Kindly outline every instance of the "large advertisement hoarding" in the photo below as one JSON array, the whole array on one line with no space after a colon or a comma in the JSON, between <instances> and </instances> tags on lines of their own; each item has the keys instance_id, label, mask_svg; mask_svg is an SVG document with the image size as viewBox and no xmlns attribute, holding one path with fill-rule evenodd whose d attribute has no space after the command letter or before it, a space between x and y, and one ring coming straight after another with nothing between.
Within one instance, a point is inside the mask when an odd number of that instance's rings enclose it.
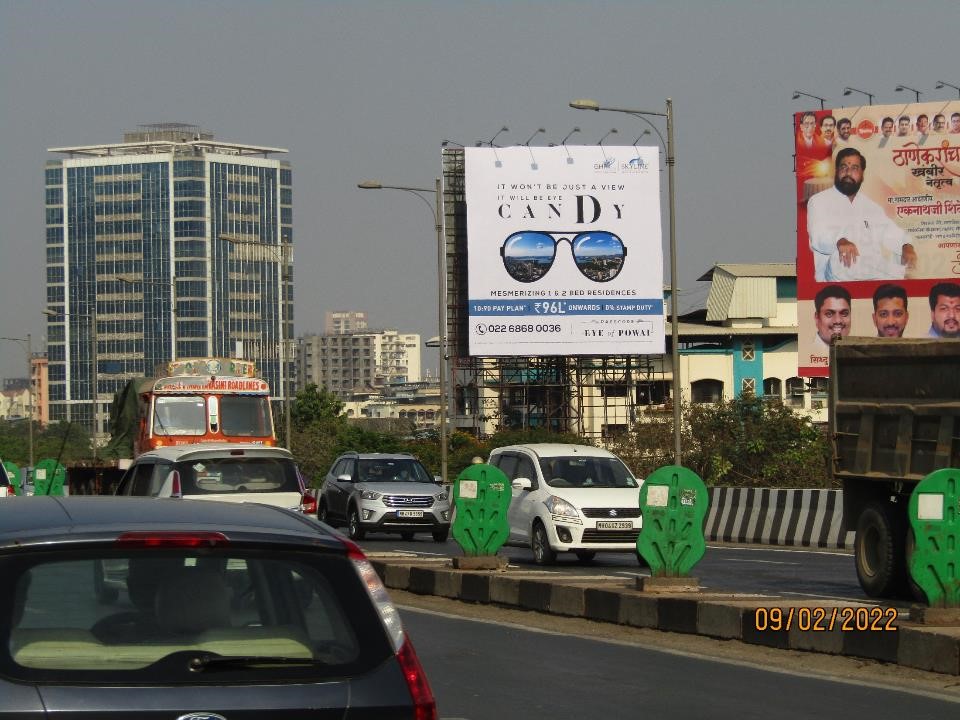
<instances>
[{"instance_id":1,"label":"large advertisement hoarding","mask_svg":"<svg viewBox=\"0 0 960 720\"><path fill-rule=\"evenodd\" d=\"M828 375L829 343L834 335L910 337L960 337L960 101L900 105L860 106L795 114L796 183L798 216L798 290L799 372L807 377Z\"/></svg>"},{"instance_id":2,"label":"large advertisement hoarding","mask_svg":"<svg viewBox=\"0 0 960 720\"><path fill-rule=\"evenodd\" d=\"M469 310L469 353L474 356L662 354L664 349L663 271L659 179L659 148L583 146L523 147L465 149Z\"/></svg>"}]
</instances>

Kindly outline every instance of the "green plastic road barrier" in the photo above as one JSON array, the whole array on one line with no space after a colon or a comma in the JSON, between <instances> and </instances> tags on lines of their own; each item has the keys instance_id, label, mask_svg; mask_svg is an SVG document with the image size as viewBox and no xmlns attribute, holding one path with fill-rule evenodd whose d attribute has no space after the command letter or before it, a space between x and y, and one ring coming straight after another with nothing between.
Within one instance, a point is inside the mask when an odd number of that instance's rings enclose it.
<instances>
[{"instance_id":1,"label":"green plastic road barrier","mask_svg":"<svg viewBox=\"0 0 960 720\"><path fill-rule=\"evenodd\" d=\"M652 576L685 577L703 555L706 548L703 531L704 522L709 504L709 495L703 481L692 471L684 467L672 465L657 469L644 481L639 498L643 520L642 529L637 541L637 550L650 567Z\"/></svg>"},{"instance_id":2,"label":"green plastic road barrier","mask_svg":"<svg viewBox=\"0 0 960 720\"><path fill-rule=\"evenodd\" d=\"M913 532L915 543L909 565L910 572L914 582L925 592L929 607L954 608L960 607L960 522L960 469L946 468L931 473L915 487L908 504L908 516Z\"/></svg>"},{"instance_id":3,"label":"green plastic road barrier","mask_svg":"<svg viewBox=\"0 0 960 720\"><path fill-rule=\"evenodd\" d=\"M64 495L63 488L66 476L66 469L62 464L58 464L55 459L47 458L36 463L33 474L35 495L45 495L60 496Z\"/></svg>"},{"instance_id":4,"label":"green plastic road barrier","mask_svg":"<svg viewBox=\"0 0 960 720\"><path fill-rule=\"evenodd\" d=\"M501 470L488 464L474 464L462 471L454 482L453 491L456 514L452 529L453 537L467 556L494 555L509 537L509 527L507 515L512 495L509 480Z\"/></svg>"},{"instance_id":5,"label":"green plastic road barrier","mask_svg":"<svg viewBox=\"0 0 960 720\"><path fill-rule=\"evenodd\" d=\"M14 463L10 461L3 461L2 465L7 477L8 482L12 490L12 494L17 495L21 495L20 486L20 468Z\"/></svg>"}]
</instances>

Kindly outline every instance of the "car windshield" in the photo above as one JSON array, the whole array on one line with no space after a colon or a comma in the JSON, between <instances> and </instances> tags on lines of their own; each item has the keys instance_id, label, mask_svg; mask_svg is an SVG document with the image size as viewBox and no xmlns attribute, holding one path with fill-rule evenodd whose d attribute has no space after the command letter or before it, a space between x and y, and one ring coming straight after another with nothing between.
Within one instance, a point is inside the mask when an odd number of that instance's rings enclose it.
<instances>
[{"instance_id":1,"label":"car windshield","mask_svg":"<svg viewBox=\"0 0 960 720\"><path fill-rule=\"evenodd\" d=\"M231 456L197 459L177 463L183 494L205 494L299 492L300 488L295 463L289 458Z\"/></svg>"},{"instance_id":2,"label":"car windshield","mask_svg":"<svg viewBox=\"0 0 960 720\"><path fill-rule=\"evenodd\" d=\"M224 548L120 551L107 548L99 551L30 554L0 562L6 597L0 606L7 615L0 617L0 673L29 680L82 680L86 677L124 681L203 682L260 678L273 681L341 675L358 667L384 661L391 649L356 571L346 557L326 553L276 550L270 552ZM251 658L270 659L260 667Z\"/></svg>"},{"instance_id":3,"label":"car windshield","mask_svg":"<svg viewBox=\"0 0 960 720\"><path fill-rule=\"evenodd\" d=\"M419 461L412 458L400 458L396 459L359 459L359 481L364 482L401 482L432 483L433 479Z\"/></svg>"},{"instance_id":4,"label":"car windshield","mask_svg":"<svg viewBox=\"0 0 960 720\"><path fill-rule=\"evenodd\" d=\"M543 476L549 486L560 488L574 487L581 488L636 488L640 485L622 462L614 457L595 457L573 456L565 457L542 458L540 462Z\"/></svg>"},{"instance_id":5,"label":"car windshield","mask_svg":"<svg viewBox=\"0 0 960 720\"><path fill-rule=\"evenodd\" d=\"M207 426L204 397L200 396L173 396L169 397L157 397L154 401L153 435L205 435Z\"/></svg>"},{"instance_id":6,"label":"car windshield","mask_svg":"<svg viewBox=\"0 0 960 720\"><path fill-rule=\"evenodd\" d=\"M234 437L268 437L273 435L272 422L268 398L263 396L234 396L224 395L219 398L221 429L224 435Z\"/></svg>"}]
</instances>

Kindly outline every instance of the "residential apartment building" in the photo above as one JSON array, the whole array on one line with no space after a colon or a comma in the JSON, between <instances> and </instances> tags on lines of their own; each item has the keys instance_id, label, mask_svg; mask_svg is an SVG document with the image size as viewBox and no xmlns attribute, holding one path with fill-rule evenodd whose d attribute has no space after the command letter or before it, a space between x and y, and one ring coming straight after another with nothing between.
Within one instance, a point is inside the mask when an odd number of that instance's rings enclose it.
<instances>
[{"instance_id":1,"label":"residential apartment building","mask_svg":"<svg viewBox=\"0 0 960 720\"><path fill-rule=\"evenodd\" d=\"M242 357L255 361L278 401L292 390L293 287L292 266L292 173L288 163L271 157L287 150L218 140L196 126L162 122L124 134L123 143L54 148L49 151L66 157L46 164L46 284L50 419L80 421L98 437L104 436L113 394L131 378L150 375L169 360L193 357Z\"/></svg>"},{"instance_id":2,"label":"residential apartment building","mask_svg":"<svg viewBox=\"0 0 960 720\"><path fill-rule=\"evenodd\" d=\"M401 333L395 330L356 330L340 334L308 335L300 337L297 356L299 381L305 384L312 383L325 388L345 401L356 395L382 391L389 385L396 383L415 383L421 380L420 335Z\"/></svg>"},{"instance_id":3,"label":"residential apartment building","mask_svg":"<svg viewBox=\"0 0 960 720\"><path fill-rule=\"evenodd\" d=\"M325 313L324 333L327 335L344 334L367 329L367 313L358 311L334 311Z\"/></svg>"}]
</instances>

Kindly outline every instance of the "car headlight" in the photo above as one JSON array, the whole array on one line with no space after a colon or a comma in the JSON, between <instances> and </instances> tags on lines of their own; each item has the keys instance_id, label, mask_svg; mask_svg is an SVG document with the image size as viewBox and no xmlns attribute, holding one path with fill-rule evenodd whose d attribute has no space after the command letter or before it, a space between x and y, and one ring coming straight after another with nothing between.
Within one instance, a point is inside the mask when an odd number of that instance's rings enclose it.
<instances>
[{"instance_id":1,"label":"car headlight","mask_svg":"<svg viewBox=\"0 0 960 720\"><path fill-rule=\"evenodd\" d=\"M552 515L566 517L573 519L579 519L579 514L575 507L565 500L556 496L551 495L544 501L546 506Z\"/></svg>"},{"instance_id":2,"label":"car headlight","mask_svg":"<svg viewBox=\"0 0 960 720\"><path fill-rule=\"evenodd\" d=\"M382 494L378 492L370 490L363 490L360 494L361 499L366 500L379 500L382 496Z\"/></svg>"},{"instance_id":3,"label":"car headlight","mask_svg":"<svg viewBox=\"0 0 960 720\"><path fill-rule=\"evenodd\" d=\"M438 502L442 502L446 500L447 499L447 495L445 491L442 491L434 495L434 500Z\"/></svg>"}]
</instances>

